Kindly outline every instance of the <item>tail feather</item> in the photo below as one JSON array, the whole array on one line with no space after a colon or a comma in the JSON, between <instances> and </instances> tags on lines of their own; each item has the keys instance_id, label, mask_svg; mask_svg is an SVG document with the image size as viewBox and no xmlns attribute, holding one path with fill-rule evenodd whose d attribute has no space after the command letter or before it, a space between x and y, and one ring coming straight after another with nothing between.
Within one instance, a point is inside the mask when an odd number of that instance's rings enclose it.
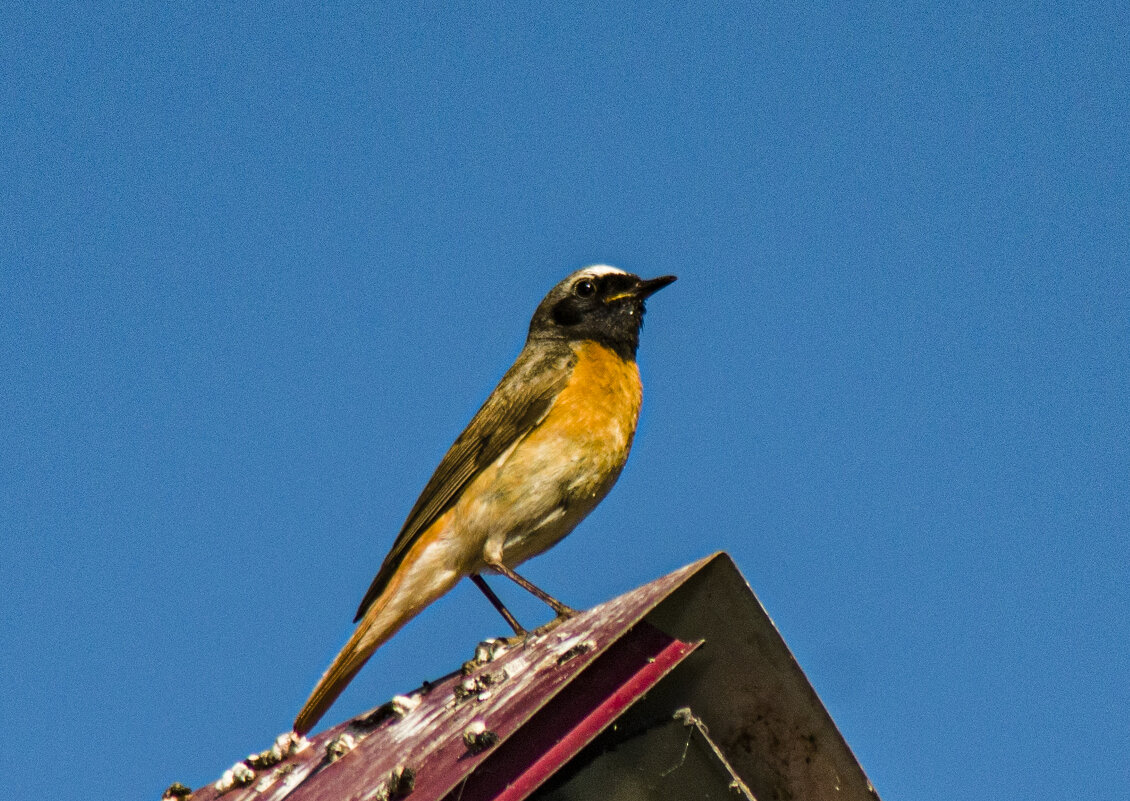
<instances>
[{"instance_id":1,"label":"tail feather","mask_svg":"<svg viewBox=\"0 0 1130 801\"><path fill-rule=\"evenodd\" d=\"M378 600L368 611L365 618L318 682L293 724L293 731L303 736L313 728L375 651L379 647L396 633L412 615L408 614L395 615L389 620L380 620L387 604L387 596ZM383 624L379 630L374 628L379 624Z\"/></svg>"},{"instance_id":2,"label":"tail feather","mask_svg":"<svg viewBox=\"0 0 1130 801\"><path fill-rule=\"evenodd\" d=\"M436 570L434 565L421 565L418 561L408 560L366 611L355 631L315 687L293 724L293 731L303 736L313 728L375 651L425 607L451 589L464 573L454 570Z\"/></svg>"}]
</instances>

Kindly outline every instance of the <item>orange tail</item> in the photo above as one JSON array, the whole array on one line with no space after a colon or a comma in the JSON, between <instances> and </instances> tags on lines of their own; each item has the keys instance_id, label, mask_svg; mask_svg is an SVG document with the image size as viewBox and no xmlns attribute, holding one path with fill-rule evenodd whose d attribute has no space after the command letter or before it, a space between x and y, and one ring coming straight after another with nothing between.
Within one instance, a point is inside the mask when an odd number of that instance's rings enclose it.
<instances>
[{"instance_id":1,"label":"orange tail","mask_svg":"<svg viewBox=\"0 0 1130 801\"><path fill-rule=\"evenodd\" d=\"M378 647L388 640L412 615L396 615L379 629L373 628L389 600L387 596L378 599L368 611L349 640L339 653L317 684L293 724L293 730L300 735L304 735L312 729Z\"/></svg>"},{"instance_id":2,"label":"orange tail","mask_svg":"<svg viewBox=\"0 0 1130 801\"><path fill-rule=\"evenodd\" d=\"M374 652L426 606L451 589L460 577L456 572L417 570L418 563L410 559L398 571L378 598L368 608L354 633L317 684L293 724L293 731L303 736L312 729Z\"/></svg>"}]
</instances>

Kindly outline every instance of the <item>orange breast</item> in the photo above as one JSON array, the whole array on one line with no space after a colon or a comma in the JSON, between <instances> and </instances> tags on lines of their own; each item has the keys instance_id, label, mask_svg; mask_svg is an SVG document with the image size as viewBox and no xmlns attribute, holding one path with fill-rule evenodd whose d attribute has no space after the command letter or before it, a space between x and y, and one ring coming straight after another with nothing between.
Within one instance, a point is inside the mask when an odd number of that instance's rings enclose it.
<instances>
[{"instance_id":1,"label":"orange breast","mask_svg":"<svg viewBox=\"0 0 1130 801\"><path fill-rule=\"evenodd\" d=\"M607 348L590 341L576 345L577 360L569 380L555 401L547 417L520 446L513 459L515 465L526 462L520 473L555 487L563 506L569 507L573 524L586 514L611 488L628 457L640 411L642 392L638 369L634 361L626 361Z\"/></svg>"},{"instance_id":2,"label":"orange breast","mask_svg":"<svg viewBox=\"0 0 1130 801\"><path fill-rule=\"evenodd\" d=\"M628 458L643 396L636 364L619 358L612 350L588 341L575 346L577 358L568 381L555 400L548 414L527 436L476 479L455 506L450 528L464 538L480 543L489 559L501 558L512 567L552 546L592 510L614 484Z\"/></svg>"},{"instance_id":3,"label":"orange breast","mask_svg":"<svg viewBox=\"0 0 1130 801\"><path fill-rule=\"evenodd\" d=\"M582 342L576 347L577 359L570 379L555 402L551 411L542 425L549 430L556 430L577 441L596 440L602 443L610 458L622 462L627 456L638 419L642 398L642 389L637 363L622 359L611 349L593 342Z\"/></svg>"}]
</instances>

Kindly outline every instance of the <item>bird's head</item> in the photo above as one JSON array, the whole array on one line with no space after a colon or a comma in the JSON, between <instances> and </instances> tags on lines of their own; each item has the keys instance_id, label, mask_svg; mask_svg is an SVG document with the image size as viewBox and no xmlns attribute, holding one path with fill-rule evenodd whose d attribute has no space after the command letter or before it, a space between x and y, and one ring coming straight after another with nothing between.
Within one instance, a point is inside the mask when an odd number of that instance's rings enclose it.
<instances>
[{"instance_id":1,"label":"bird's head","mask_svg":"<svg viewBox=\"0 0 1130 801\"><path fill-rule=\"evenodd\" d=\"M626 358L634 358L645 308L645 299L677 279L672 274L648 280L610 265L595 265L576 271L554 287L538 306L530 324L530 338L566 339L571 341L592 340L611 347Z\"/></svg>"}]
</instances>

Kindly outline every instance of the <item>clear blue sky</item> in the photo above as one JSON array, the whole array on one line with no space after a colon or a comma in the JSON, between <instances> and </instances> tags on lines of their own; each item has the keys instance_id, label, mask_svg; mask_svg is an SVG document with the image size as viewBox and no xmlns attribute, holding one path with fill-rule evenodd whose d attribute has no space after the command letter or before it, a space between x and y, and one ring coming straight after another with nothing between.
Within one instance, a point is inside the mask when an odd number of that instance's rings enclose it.
<instances>
[{"instance_id":1,"label":"clear blue sky","mask_svg":"<svg viewBox=\"0 0 1130 801\"><path fill-rule=\"evenodd\" d=\"M681 280L652 300L640 352L646 402L632 460L609 499L560 547L526 566L530 577L575 606L590 606L717 549L733 554L885 799L1125 797L1130 773L1130 119L1130 14L1125 3L897 3L643 5L635 11L515 4L387 12L367 3L315 5L7 3L0 13L0 517L2 793L6 799L154 798L174 779L198 786L282 732L349 631L354 609L433 466L520 349L534 305L567 272L596 261ZM480 639L506 628L469 585L427 611L373 659L325 722L336 722L459 665ZM504 588L527 620L546 613Z\"/></svg>"}]
</instances>

